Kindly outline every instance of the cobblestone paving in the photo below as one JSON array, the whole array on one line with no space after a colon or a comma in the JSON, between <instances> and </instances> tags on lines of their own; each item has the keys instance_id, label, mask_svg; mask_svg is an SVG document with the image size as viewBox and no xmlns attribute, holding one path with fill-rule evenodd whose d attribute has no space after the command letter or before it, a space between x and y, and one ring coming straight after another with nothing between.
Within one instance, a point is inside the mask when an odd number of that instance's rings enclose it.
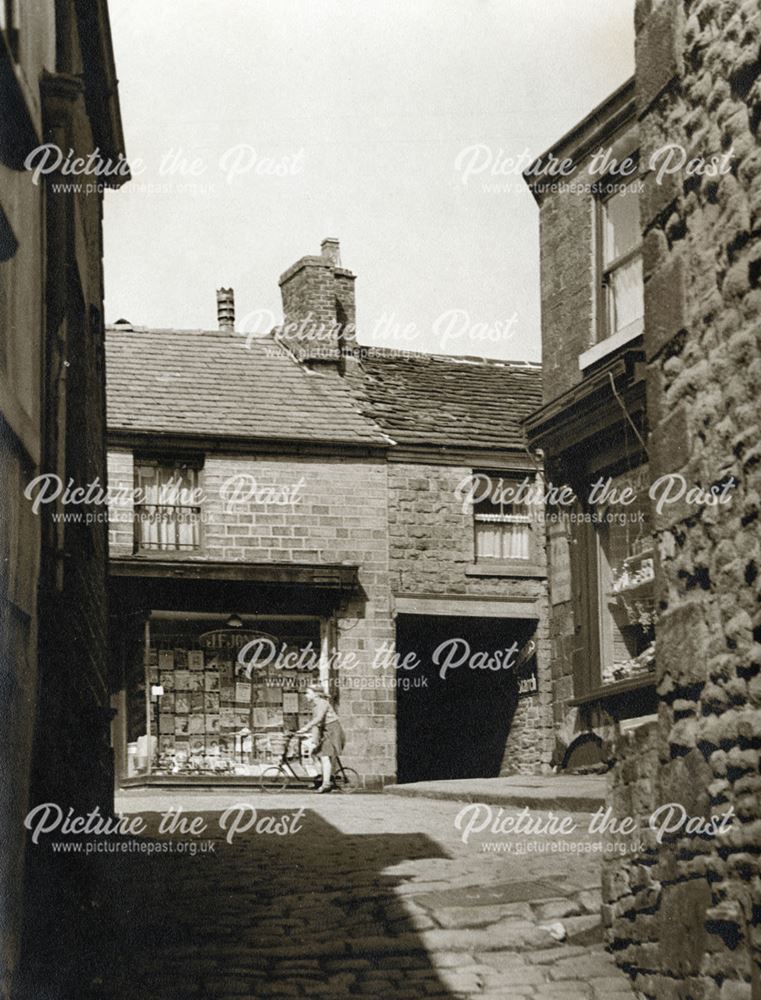
<instances>
[{"instance_id":1,"label":"cobblestone paving","mask_svg":"<svg viewBox=\"0 0 761 1000\"><path fill-rule=\"evenodd\" d=\"M203 815L209 829L200 837L156 837L162 842L214 837L214 853L100 856L101 883L109 888L98 912L103 933L87 976L92 996L122 1000L235 1000L292 997L339 998L352 996L394 1000L477 997L481 1000L622 1000L637 995L602 947L599 923L599 853L515 853L530 841L546 850L555 837L491 837L490 841L512 841L512 850L484 849L484 834L464 844L453 824L461 803L364 795L342 796L176 793L125 795L118 804L122 812L141 812L155 829L160 811L180 803L188 815ZM244 800L257 808L259 819L307 808L297 833L287 836L249 832L226 844L219 826L220 809ZM568 939L558 944L546 926L561 921ZM587 834L572 838L581 844L595 839Z\"/></svg>"}]
</instances>

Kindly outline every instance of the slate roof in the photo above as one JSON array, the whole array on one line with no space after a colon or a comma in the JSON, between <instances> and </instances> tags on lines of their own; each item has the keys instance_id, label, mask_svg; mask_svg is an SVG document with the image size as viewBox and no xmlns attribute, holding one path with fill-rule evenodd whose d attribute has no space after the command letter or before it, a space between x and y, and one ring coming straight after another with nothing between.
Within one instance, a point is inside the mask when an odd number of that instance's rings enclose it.
<instances>
[{"instance_id":1,"label":"slate roof","mask_svg":"<svg viewBox=\"0 0 761 1000\"><path fill-rule=\"evenodd\" d=\"M421 354L407 354L372 348L363 362L362 391L368 402L368 412L398 444L507 449L522 448L526 439L520 421L541 406L541 368L537 364L494 361Z\"/></svg>"},{"instance_id":2,"label":"slate roof","mask_svg":"<svg viewBox=\"0 0 761 1000\"><path fill-rule=\"evenodd\" d=\"M395 443L407 446L466 447L486 450L523 448L525 438L520 421L541 406L541 369L536 365L395 352L377 348L364 348L361 366L353 366L345 379L330 369L312 372L268 339L254 340L247 349L244 338L228 332L188 330L108 327L106 339L108 430L179 435L384 446Z\"/></svg>"},{"instance_id":3,"label":"slate roof","mask_svg":"<svg viewBox=\"0 0 761 1000\"><path fill-rule=\"evenodd\" d=\"M107 415L109 431L159 432L180 435L339 443L387 446L388 440L376 423L362 413L359 401L337 372L311 372L268 340L254 340L248 349L244 338L228 332L108 327L106 335Z\"/></svg>"}]
</instances>

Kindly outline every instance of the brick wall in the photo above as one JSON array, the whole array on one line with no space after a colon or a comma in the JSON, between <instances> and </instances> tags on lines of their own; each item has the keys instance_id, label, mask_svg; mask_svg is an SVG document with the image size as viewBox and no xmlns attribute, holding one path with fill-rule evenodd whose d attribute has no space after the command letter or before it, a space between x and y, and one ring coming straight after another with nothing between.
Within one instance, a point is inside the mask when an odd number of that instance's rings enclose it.
<instances>
[{"instance_id":1,"label":"brick wall","mask_svg":"<svg viewBox=\"0 0 761 1000\"><path fill-rule=\"evenodd\" d=\"M348 739L344 762L358 769L371 784L389 780L395 773L395 689L372 686L379 670L372 666L375 649L394 640L388 579L387 476L385 461L366 459L259 458L212 454L206 456L201 482L206 498L200 557L210 560L285 563L341 563L359 566L359 593L339 608L336 615L335 650L339 655L356 654L358 666L351 670L352 686L343 683L338 671L338 708ZM230 506L223 501L220 490L224 483L240 473L254 477L259 491L269 487L294 489L298 502L290 504L247 502ZM132 485L132 457L129 451L114 449L109 454L110 484ZM132 525L118 520L110 525L112 556L132 553Z\"/></svg>"},{"instance_id":2,"label":"brick wall","mask_svg":"<svg viewBox=\"0 0 761 1000\"><path fill-rule=\"evenodd\" d=\"M528 598L539 604L540 616L536 636L538 644L538 692L520 700L505 750L503 772L537 773L549 763L553 745L551 718L551 686L547 624L547 599L544 552L541 525L534 528L537 541L533 566L542 575L534 578L471 575L475 562L473 516L471 510L463 510L462 499L457 497L457 485L473 473L473 467L389 463L389 509L390 574L393 591L400 596L415 594L514 599Z\"/></svg>"},{"instance_id":3,"label":"brick wall","mask_svg":"<svg viewBox=\"0 0 761 1000\"><path fill-rule=\"evenodd\" d=\"M759 139L761 13L756 2L637 2L637 97L642 123L642 157L645 162L664 143L682 143L691 157L733 152L728 174L689 178L684 171L658 184L653 171L646 176L643 212L646 283L646 343L649 359L648 409L652 416L651 473L683 472L690 483L709 486L733 475L737 483L731 505L720 508L672 507L659 518L657 664L660 707L656 746L623 748L637 769L645 759L660 770L654 802L680 801L693 816L735 811L734 829L729 834L704 838L675 835L640 859L652 888L628 902L628 918L615 910L611 936L647 997L755 1000L761 996L761 873L759 864L761 708L761 613L759 609L759 398L761 394L761 146Z\"/></svg>"}]
</instances>

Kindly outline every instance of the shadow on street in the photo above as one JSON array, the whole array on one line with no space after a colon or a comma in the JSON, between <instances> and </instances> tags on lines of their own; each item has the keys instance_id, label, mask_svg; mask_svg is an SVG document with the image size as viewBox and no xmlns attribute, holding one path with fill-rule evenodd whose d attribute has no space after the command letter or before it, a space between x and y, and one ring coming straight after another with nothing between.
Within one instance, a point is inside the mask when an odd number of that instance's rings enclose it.
<instances>
[{"instance_id":1,"label":"shadow on street","mask_svg":"<svg viewBox=\"0 0 761 1000\"><path fill-rule=\"evenodd\" d=\"M162 847L161 853L100 853L89 856L94 865L88 914L68 915L54 899L61 856L48 856L51 881L38 889L40 904L28 927L36 956L33 970L26 970L25 997L48 1000L66 997L140 1000L258 998L281 996L336 997L352 995L398 1000L419 996L448 998L451 994L439 979L395 889L404 879L383 874L384 869L408 860L448 857L434 841L422 834L345 835L313 811L306 810L296 834L239 833L229 845L219 829L219 812L193 813L203 817L208 828L200 837L156 835L160 813L143 813L149 828L139 838L108 838L108 844L148 842ZM214 853L171 853L172 840L206 843L213 838ZM267 809L266 816L283 817L283 810Z\"/></svg>"}]
</instances>

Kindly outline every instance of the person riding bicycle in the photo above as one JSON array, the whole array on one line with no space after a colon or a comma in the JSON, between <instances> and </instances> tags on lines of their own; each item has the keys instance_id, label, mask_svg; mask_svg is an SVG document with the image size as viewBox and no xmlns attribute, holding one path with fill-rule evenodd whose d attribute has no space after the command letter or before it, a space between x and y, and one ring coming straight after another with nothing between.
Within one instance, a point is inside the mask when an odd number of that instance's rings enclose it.
<instances>
[{"instance_id":1,"label":"person riding bicycle","mask_svg":"<svg viewBox=\"0 0 761 1000\"><path fill-rule=\"evenodd\" d=\"M314 747L313 753L321 758L322 784L317 788L317 792L322 793L331 792L331 776L337 764L338 754L343 750L345 743L345 735L338 716L321 684L313 683L306 689L306 698L314 703L314 713L310 721L297 731L300 736L311 730L311 736Z\"/></svg>"}]
</instances>

